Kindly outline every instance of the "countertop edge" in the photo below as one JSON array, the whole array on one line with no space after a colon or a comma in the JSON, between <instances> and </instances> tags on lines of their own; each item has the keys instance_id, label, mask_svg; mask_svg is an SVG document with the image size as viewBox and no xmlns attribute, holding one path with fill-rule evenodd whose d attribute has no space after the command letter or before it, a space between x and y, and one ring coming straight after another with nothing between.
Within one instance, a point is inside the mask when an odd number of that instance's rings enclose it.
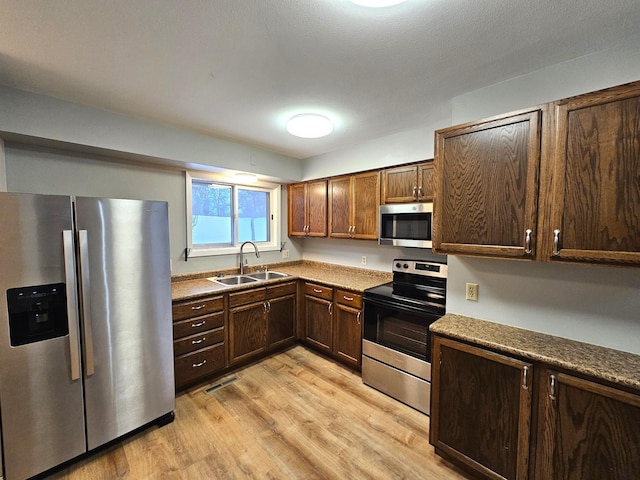
<instances>
[{"instance_id":1,"label":"countertop edge","mask_svg":"<svg viewBox=\"0 0 640 480\"><path fill-rule=\"evenodd\" d=\"M531 361L543 363L553 368L573 371L617 385L640 391L640 356L635 354L533 331L456 314L448 313L430 326L430 332L451 338L472 343L503 353L514 355Z\"/></svg>"}]
</instances>

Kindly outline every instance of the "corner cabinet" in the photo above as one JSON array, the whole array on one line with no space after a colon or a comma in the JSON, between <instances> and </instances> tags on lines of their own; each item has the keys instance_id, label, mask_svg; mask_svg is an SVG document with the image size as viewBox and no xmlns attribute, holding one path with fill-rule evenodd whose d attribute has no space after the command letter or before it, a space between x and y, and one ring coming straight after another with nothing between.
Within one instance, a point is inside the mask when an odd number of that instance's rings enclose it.
<instances>
[{"instance_id":1,"label":"corner cabinet","mask_svg":"<svg viewBox=\"0 0 640 480\"><path fill-rule=\"evenodd\" d=\"M430 443L434 445L437 452L489 478L496 479L527 479L528 469L532 394L530 386L533 376L532 365L513 358L451 340L435 336L433 345L432 382L432 404L430 430Z\"/></svg>"},{"instance_id":2,"label":"corner cabinet","mask_svg":"<svg viewBox=\"0 0 640 480\"><path fill-rule=\"evenodd\" d=\"M291 237L327 237L327 180L318 180L309 182L290 184L288 187L288 235Z\"/></svg>"},{"instance_id":3,"label":"corner cabinet","mask_svg":"<svg viewBox=\"0 0 640 480\"><path fill-rule=\"evenodd\" d=\"M382 170L382 189L381 200L382 204L421 202L428 202L433 201L434 193L434 171L433 162L429 161L415 165L410 165L391 168Z\"/></svg>"},{"instance_id":4,"label":"corner cabinet","mask_svg":"<svg viewBox=\"0 0 640 480\"><path fill-rule=\"evenodd\" d=\"M329 236L336 238L378 239L378 208L380 204L380 173L376 171L340 177L331 178L328 182L329 224Z\"/></svg>"},{"instance_id":5,"label":"corner cabinet","mask_svg":"<svg viewBox=\"0 0 640 480\"><path fill-rule=\"evenodd\" d=\"M538 178L541 147L542 109L534 108L482 121L436 131L435 174L437 179L433 229L433 252L446 254L462 254L519 258L534 258L534 240L537 229Z\"/></svg>"},{"instance_id":6,"label":"corner cabinet","mask_svg":"<svg viewBox=\"0 0 640 480\"><path fill-rule=\"evenodd\" d=\"M627 84L554 102L538 107L441 130L435 132L436 152L435 157L436 195L434 203L433 248L438 253L551 261L614 264L640 264L640 109L640 82Z\"/></svg>"}]
</instances>

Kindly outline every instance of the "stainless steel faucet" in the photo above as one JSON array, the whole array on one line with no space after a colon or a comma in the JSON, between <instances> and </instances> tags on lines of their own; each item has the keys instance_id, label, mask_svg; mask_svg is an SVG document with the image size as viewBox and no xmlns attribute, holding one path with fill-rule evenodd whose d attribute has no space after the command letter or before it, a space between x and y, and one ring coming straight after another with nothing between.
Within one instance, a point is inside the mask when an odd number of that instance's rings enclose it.
<instances>
[{"instance_id":1,"label":"stainless steel faucet","mask_svg":"<svg viewBox=\"0 0 640 480\"><path fill-rule=\"evenodd\" d=\"M254 248L257 259L258 257L259 259L260 255L258 248L254 242L250 241L246 241L241 245L240 250L240 275L244 274L244 264L243 249L246 244L251 244Z\"/></svg>"}]
</instances>

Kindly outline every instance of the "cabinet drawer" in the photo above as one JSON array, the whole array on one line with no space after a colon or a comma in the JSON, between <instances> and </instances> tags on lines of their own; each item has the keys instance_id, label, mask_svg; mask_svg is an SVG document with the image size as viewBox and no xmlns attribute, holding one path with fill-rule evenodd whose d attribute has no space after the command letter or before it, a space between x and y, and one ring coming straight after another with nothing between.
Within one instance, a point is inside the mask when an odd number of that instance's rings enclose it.
<instances>
[{"instance_id":1,"label":"cabinet drawer","mask_svg":"<svg viewBox=\"0 0 640 480\"><path fill-rule=\"evenodd\" d=\"M263 301L265 300L266 288L258 288L229 294L229 308L231 308L242 305Z\"/></svg>"},{"instance_id":2,"label":"cabinet drawer","mask_svg":"<svg viewBox=\"0 0 640 480\"><path fill-rule=\"evenodd\" d=\"M198 300L177 303L173 305L172 310L173 321L189 318L196 316L201 316L209 313L213 313L218 311L222 311L224 307L223 300L223 295L211 298L206 298Z\"/></svg>"},{"instance_id":3,"label":"cabinet drawer","mask_svg":"<svg viewBox=\"0 0 640 480\"><path fill-rule=\"evenodd\" d=\"M191 318L173 323L173 329L174 339L177 339L223 326L224 324L224 312L220 312L215 314Z\"/></svg>"},{"instance_id":4,"label":"cabinet drawer","mask_svg":"<svg viewBox=\"0 0 640 480\"><path fill-rule=\"evenodd\" d=\"M281 284L273 286L267 287L267 298L271 299L291 294L295 294L297 290L296 282L288 282L290 283Z\"/></svg>"},{"instance_id":5,"label":"cabinet drawer","mask_svg":"<svg viewBox=\"0 0 640 480\"><path fill-rule=\"evenodd\" d=\"M359 294L344 290L337 290L336 299L338 303L343 305L350 306L357 309L362 309L362 296Z\"/></svg>"},{"instance_id":6,"label":"cabinet drawer","mask_svg":"<svg viewBox=\"0 0 640 480\"><path fill-rule=\"evenodd\" d=\"M175 358L175 371L176 387L178 388L187 384L197 379L208 375L225 367L225 352L224 343L222 343Z\"/></svg>"},{"instance_id":7,"label":"cabinet drawer","mask_svg":"<svg viewBox=\"0 0 640 480\"><path fill-rule=\"evenodd\" d=\"M224 327L221 327L214 330L210 330L183 338L174 342L174 355L178 356L216 344L224 341Z\"/></svg>"},{"instance_id":8,"label":"cabinet drawer","mask_svg":"<svg viewBox=\"0 0 640 480\"><path fill-rule=\"evenodd\" d=\"M305 283L305 294L308 295L320 298L327 300L332 300L333 294L333 289L329 287L319 285L310 283Z\"/></svg>"}]
</instances>

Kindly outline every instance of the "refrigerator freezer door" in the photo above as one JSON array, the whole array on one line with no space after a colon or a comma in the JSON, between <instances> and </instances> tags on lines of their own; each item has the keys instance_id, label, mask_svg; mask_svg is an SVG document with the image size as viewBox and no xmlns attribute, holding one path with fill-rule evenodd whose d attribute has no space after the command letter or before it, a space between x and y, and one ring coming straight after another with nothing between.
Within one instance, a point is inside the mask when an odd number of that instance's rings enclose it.
<instances>
[{"instance_id":1,"label":"refrigerator freezer door","mask_svg":"<svg viewBox=\"0 0 640 480\"><path fill-rule=\"evenodd\" d=\"M131 431L173 411L175 406L172 341L170 267L168 209L166 202L85 198L77 197L76 202L76 220L79 236L83 345L85 372L85 393L88 447L92 449Z\"/></svg>"},{"instance_id":2,"label":"refrigerator freezer door","mask_svg":"<svg viewBox=\"0 0 640 480\"><path fill-rule=\"evenodd\" d=\"M72 379L72 373L79 378L79 365L76 358L72 363L71 342L75 337L77 351L78 327L73 321L77 316L75 273L75 262L72 256L65 261L72 270L65 276L64 231L69 240L72 227L72 206L70 197L22 194L0 193L0 411L2 427L4 462L4 475L7 480L28 478L77 456L85 451L82 378ZM69 334L12 347L8 319L7 290L15 288L65 283L68 300Z\"/></svg>"}]
</instances>

